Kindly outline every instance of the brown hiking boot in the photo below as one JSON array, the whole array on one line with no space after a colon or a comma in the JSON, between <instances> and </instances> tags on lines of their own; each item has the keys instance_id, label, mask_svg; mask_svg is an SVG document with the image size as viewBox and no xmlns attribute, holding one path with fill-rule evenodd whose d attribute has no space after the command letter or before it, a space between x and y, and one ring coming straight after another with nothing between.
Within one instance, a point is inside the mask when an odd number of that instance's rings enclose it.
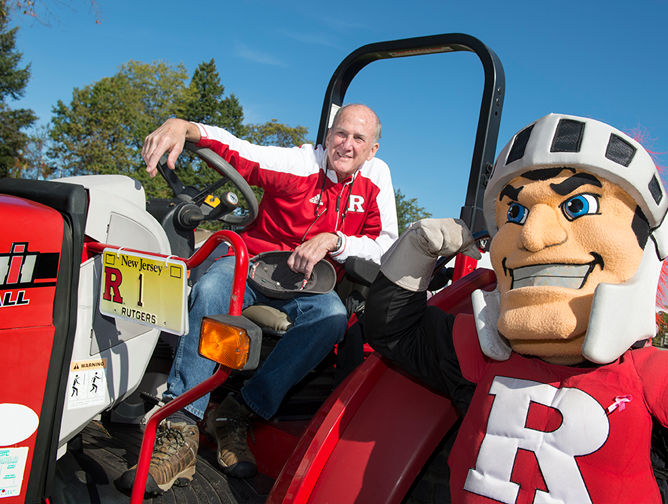
<instances>
[{"instance_id":1,"label":"brown hiking boot","mask_svg":"<svg viewBox=\"0 0 668 504\"><path fill-rule=\"evenodd\" d=\"M196 460L199 443L199 431L196 425L188 425L184 422L173 423L168 421L163 421L158 427L147 480L146 493L160 494L170 489L172 485L185 486L192 480L196 470ZM119 485L126 490L131 490L134 483L137 465L123 473L119 481Z\"/></svg>"},{"instance_id":2,"label":"brown hiking boot","mask_svg":"<svg viewBox=\"0 0 668 504\"><path fill-rule=\"evenodd\" d=\"M245 405L241 405L229 394L218 408L207 417L206 424L206 432L215 438L218 444L217 459L224 473L237 478L249 478L255 475L257 471L256 461L248 446L247 439L247 433L251 425L251 418L252 413Z\"/></svg>"}]
</instances>

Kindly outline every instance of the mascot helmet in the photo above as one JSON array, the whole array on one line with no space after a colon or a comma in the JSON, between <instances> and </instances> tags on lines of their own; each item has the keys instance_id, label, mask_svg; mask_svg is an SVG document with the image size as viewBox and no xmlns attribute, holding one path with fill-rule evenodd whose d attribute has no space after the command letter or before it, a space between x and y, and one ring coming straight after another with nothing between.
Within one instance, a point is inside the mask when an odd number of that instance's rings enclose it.
<instances>
[{"instance_id":1,"label":"mascot helmet","mask_svg":"<svg viewBox=\"0 0 668 504\"><path fill-rule=\"evenodd\" d=\"M664 223L668 207L668 198L655 165L647 151L637 142L617 129L593 119L551 113L518 132L503 149L497 159L484 195L484 214L491 237L497 233L495 204L500 191L513 179L528 171L546 168L565 167L580 169L601 177L621 187L639 206L649 223L650 233L639 268L631 279L619 285L601 284L596 288L586 336L582 349L584 357L591 361L602 364L614 361L637 341L651 338L655 333L655 296L663 259L668 255L668 226Z\"/></svg>"}]
</instances>

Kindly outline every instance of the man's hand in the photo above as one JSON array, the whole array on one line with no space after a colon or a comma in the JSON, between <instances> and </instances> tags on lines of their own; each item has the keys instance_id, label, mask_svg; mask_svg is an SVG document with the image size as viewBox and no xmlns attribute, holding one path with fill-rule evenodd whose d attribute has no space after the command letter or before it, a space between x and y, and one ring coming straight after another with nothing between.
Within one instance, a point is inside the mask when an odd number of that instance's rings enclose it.
<instances>
[{"instance_id":1,"label":"man's hand","mask_svg":"<svg viewBox=\"0 0 668 504\"><path fill-rule=\"evenodd\" d=\"M186 141L190 141L196 143L200 141L200 132L198 127L194 124L187 121L175 118L171 118L166 121L157 129L146 137L141 153L147 165L147 171L153 178L157 172L157 164L164 153L168 152L167 164L170 169L174 170L176 161L182 150Z\"/></svg>"},{"instance_id":2,"label":"man's hand","mask_svg":"<svg viewBox=\"0 0 668 504\"><path fill-rule=\"evenodd\" d=\"M309 279L313 268L316 263L325 257L328 252L335 250L338 239L338 235L331 233L321 233L310 239L297 247L289 257L287 263L289 268L296 273L304 273L306 281Z\"/></svg>"}]
</instances>

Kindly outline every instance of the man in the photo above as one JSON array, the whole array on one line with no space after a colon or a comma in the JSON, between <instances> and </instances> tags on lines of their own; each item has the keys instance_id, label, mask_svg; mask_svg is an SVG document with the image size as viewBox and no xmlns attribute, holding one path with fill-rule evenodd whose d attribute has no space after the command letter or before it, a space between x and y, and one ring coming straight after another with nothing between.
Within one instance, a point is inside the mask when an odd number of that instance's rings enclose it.
<instances>
[{"instance_id":1,"label":"man","mask_svg":"<svg viewBox=\"0 0 668 504\"><path fill-rule=\"evenodd\" d=\"M265 192L259 208L258 218L241 233L251 256L267 251L292 250L287 266L308 279L315 264L324 258L331 259L341 279L346 258L353 256L380 262L381 256L397 238L396 210L389 168L375 156L381 131L380 122L372 110L360 104L351 104L340 108L326 137L325 148L306 145L296 149L256 146L235 137L222 129L171 118L146 138L142 152L149 174L155 175L157 162L165 151L169 153L167 164L172 170L186 140L211 149L230 162L249 183L263 188ZM228 475L245 478L256 474L255 460L246 443L247 430L252 413L268 420L274 415L287 391L315 367L344 336L347 320L345 308L336 293L296 295L288 299L271 299L247 284L243 308L260 302L287 312L294 326L286 332L267 359L236 397L228 396L218 409L207 418L206 427L218 439L218 462ZM233 279L234 257L219 258L193 288L189 302L190 333L181 338L169 377L165 400L176 397L211 376L216 364L197 355L201 316L227 312ZM169 489L177 479L191 479L194 474L198 436L196 422L202 419L208 403L208 394L171 417L158 435L149 473L147 491L157 493ZM126 487L130 487L135 477L133 468L122 477Z\"/></svg>"},{"instance_id":2,"label":"man","mask_svg":"<svg viewBox=\"0 0 668 504\"><path fill-rule=\"evenodd\" d=\"M373 284L366 308L366 335L373 347L454 399L465 416L450 457L452 502L661 502L649 455L652 419L668 426L668 353L642 346L655 334L655 296L663 259L668 255L668 238L665 223L668 199L652 159L638 143L612 127L591 119L550 114L520 131L499 155L485 193L484 213L492 239L490 254L498 284L494 292L473 292L473 315L452 316L426 306L425 288L436 256L464 250L471 254L472 237L461 223L450 219L424 221L411 226L384 259L380 278Z\"/></svg>"}]
</instances>

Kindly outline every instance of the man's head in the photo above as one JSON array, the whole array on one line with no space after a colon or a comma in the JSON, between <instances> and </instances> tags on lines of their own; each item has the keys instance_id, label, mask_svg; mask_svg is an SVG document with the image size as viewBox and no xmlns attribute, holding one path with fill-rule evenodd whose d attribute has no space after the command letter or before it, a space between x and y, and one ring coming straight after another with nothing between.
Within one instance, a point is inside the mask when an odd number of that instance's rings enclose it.
<instances>
[{"instance_id":1,"label":"man's head","mask_svg":"<svg viewBox=\"0 0 668 504\"><path fill-rule=\"evenodd\" d=\"M492 236L491 259L497 275L500 298L498 332L507 338L513 350L523 354L535 355L555 363L576 363L586 358L600 363L612 361L636 341L654 333L654 297L661 261L666 255L666 242L662 225L668 206L666 195L650 156L639 144L617 130L597 121L577 117L549 115L519 132L499 155L485 195L485 216ZM621 327L618 320L630 320L627 327Z\"/></svg>"},{"instance_id":2,"label":"man's head","mask_svg":"<svg viewBox=\"0 0 668 504\"><path fill-rule=\"evenodd\" d=\"M327 149L328 167L336 172L340 181L353 174L366 162L373 158L379 146L378 141L380 137L381 127L380 122L375 113L369 108L360 104L350 104L340 108L335 117L333 124L328 133L325 142Z\"/></svg>"}]
</instances>

